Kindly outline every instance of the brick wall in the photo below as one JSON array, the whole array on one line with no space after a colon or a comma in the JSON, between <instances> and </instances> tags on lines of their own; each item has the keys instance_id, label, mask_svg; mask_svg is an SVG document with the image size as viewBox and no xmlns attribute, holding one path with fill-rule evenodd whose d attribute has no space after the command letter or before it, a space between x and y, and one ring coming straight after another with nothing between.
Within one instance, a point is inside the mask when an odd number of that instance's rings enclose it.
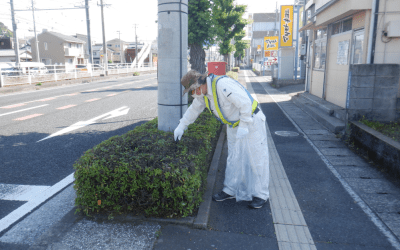
<instances>
[{"instance_id":1,"label":"brick wall","mask_svg":"<svg viewBox=\"0 0 400 250\"><path fill-rule=\"evenodd\" d=\"M364 115L367 119L385 122L392 121L400 118L400 107L397 93L399 88L400 70L400 64L359 64L357 65L351 65L350 69L348 89L347 106L350 120L357 120Z\"/></svg>"}]
</instances>

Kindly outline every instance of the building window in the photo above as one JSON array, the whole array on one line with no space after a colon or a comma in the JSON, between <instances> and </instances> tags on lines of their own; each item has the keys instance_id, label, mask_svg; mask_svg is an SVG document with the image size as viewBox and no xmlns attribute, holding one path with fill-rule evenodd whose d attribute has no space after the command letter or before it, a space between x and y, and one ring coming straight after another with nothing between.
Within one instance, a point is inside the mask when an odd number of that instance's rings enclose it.
<instances>
[{"instance_id":1,"label":"building window","mask_svg":"<svg viewBox=\"0 0 400 250\"><path fill-rule=\"evenodd\" d=\"M115 45L116 48L119 48L121 46L119 45Z\"/></svg>"},{"instance_id":2,"label":"building window","mask_svg":"<svg viewBox=\"0 0 400 250\"><path fill-rule=\"evenodd\" d=\"M107 47L112 47L112 44L107 44Z\"/></svg>"},{"instance_id":3,"label":"building window","mask_svg":"<svg viewBox=\"0 0 400 250\"><path fill-rule=\"evenodd\" d=\"M0 45L2 45L3 47L4 43L5 42L1 42Z\"/></svg>"},{"instance_id":4,"label":"building window","mask_svg":"<svg viewBox=\"0 0 400 250\"><path fill-rule=\"evenodd\" d=\"M324 70L325 69L326 57L327 34L327 29L321 29L323 30L318 30L316 33L316 38L314 48L314 69Z\"/></svg>"},{"instance_id":5,"label":"building window","mask_svg":"<svg viewBox=\"0 0 400 250\"><path fill-rule=\"evenodd\" d=\"M345 32L351 30L352 30L352 18L344 20L334 23L332 27L332 35L334 35Z\"/></svg>"},{"instance_id":6,"label":"building window","mask_svg":"<svg viewBox=\"0 0 400 250\"><path fill-rule=\"evenodd\" d=\"M97 52L93 52L93 55L96 56L97 56Z\"/></svg>"},{"instance_id":7,"label":"building window","mask_svg":"<svg viewBox=\"0 0 400 250\"><path fill-rule=\"evenodd\" d=\"M44 49L47 50L48 50L47 42L44 42Z\"/></svg>"}]
</instances>

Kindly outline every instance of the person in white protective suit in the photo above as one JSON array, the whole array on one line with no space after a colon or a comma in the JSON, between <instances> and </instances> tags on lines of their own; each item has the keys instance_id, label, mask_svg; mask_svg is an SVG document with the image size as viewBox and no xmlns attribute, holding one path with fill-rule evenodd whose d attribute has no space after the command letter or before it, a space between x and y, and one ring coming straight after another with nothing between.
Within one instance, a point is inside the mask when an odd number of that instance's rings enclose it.
<instances>
[{"instance_id":1,"label":"person in white protective suit","mask_svg":"<svg viewBox=\"0 0 400 250\"><path fill-rule=\"evenodd\" d=\"M247 201L253 201L249 205L250 208L260 208L265 204L269 197L269 159L265 120L265 116L259 107L257 101L254 100L246 89L238 82L233 79L226 76L220 76L201 74L195 70L191 70L181 79L181 83L185 88L183 94L190 92L194 98L192 105L188 108L174 132L174 140L180 140L188 126L193 123L203 110L207 107L222 123L227 124L228 155L223 190L212 197L214 201L221 201L236 198L236 201L246 200Z\"/></svg>"}]
</instances>

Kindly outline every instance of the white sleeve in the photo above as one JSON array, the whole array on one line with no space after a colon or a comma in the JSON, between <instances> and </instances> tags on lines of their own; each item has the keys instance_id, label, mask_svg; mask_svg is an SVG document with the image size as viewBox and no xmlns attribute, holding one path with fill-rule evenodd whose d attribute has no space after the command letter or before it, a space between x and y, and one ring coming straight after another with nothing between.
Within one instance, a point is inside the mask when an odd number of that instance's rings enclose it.
<instances>
[{"instance_id":1,"label":"white sleeve","mask_svg":"<svg viewBox=\"0 0 400 250\"><path fill-rule=\"evenodd\" d=\"M206 107L205 102L203 98L194 98L193 102L192 103L187 110L180 121L180 125L183 125L185 130L187 129L187 126L193 123L204 109Z\"/></svg>"},{"instance_id":2,"label":"white sleeve","mask_svg":"<svg viewBox=\"0 0 400 250\"><path fill-rule=\"evenodd\" d=\"M222 79L218 82L217 89L219 96L223 95L226 99L238 109L239 109L239 116L240 122L239 126L244 125L244 123L253 123L252 112L252 103L246 91L236 82L232 79Z\"/></svg>"}]
</instances>

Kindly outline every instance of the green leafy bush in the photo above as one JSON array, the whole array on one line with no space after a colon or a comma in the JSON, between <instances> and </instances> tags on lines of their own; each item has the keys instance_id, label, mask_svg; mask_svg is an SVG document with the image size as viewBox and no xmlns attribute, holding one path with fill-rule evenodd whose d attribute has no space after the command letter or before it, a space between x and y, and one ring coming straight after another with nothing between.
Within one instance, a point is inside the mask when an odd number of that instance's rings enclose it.
<instances>
[{"instance_id":1,"label":"green leafy bush","mask_svg":"<svg viewBox=\"0 0 400 250\"><path fill-rule=\"evenodd\" d=\"M226 75L236 80L238 80L238 73L237 72L229 71Z\"/></svg>"},{"instance_id":2,"label":"green leafy bush","mask_svg":"<svg viewBox=\"0 0 400 250\"><path fill-rule=\"evenodd\" d=\"M144 124L121 136L114 136L89 150L74 164L75 172L75 188L77 196L75 202L78 207L77 211L82 211L87 215L98 213L105 213L112 217L116 214L131 212L138 214L144 214L148 216L169 217L188 216L199 206L206 184L207 171L211 161L213 149L213 145L216 145L217 135L221 128L221 124L208 112L203 112L194 124L190 125L181 140L177 143L173 139L173 133L158 130L158 123L157 118Z\"/></svg>"},{"instance_id":3,"label":"green leafy bush","mask_svg":"<svg viewBox=\"0 0 400 250\"><path fill-rule=\"evenodd\" d=\"M141 74L139 72L135 72L134 71L133 76L139 76Z\"/></svg>"},{"instance_id":4,"label":"green leafy bush","mask_svg":"<svg viewBox=\"0 0 400 250\"><path fill-rule=\"evenodd\" d=\"M232 70L234 72L239 72L239 69L241 68L237 67L233 67Z\"/></svg>"}]
</instances>

